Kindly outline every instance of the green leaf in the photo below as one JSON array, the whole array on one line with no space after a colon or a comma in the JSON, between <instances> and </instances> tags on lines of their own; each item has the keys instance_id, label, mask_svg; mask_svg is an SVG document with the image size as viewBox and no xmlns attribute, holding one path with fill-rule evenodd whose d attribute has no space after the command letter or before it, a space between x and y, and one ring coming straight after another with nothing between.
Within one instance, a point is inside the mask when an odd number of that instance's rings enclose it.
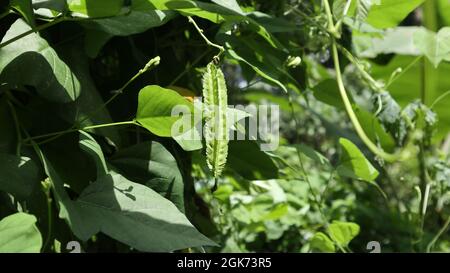
<instances>
[{"instance_id":1,"label":"green leaf","mask_svg":"<svg viewBox=\"0 0 450 273\"><path fill-rule=\"evenodd\" d=\"M84 38L85 46L84 44L86 55L91 58L95 58L110 39L114 37L112 34L95 29L90 29L87 25L86 33Z\"/></svg>"},{"instance_id":2,"label":"green leaf","mask_svg":"<svg viewBox=\"0 0 450 273\"><path fill-rule=\"evenodd\" d=\"M237 0L213 0L211 1L219 5L234 11L242 14L243 12L239 5L236 1Z\"/></svg>"},{"instance_id":3,"label":"green leaf","mask_svg":"<svg viewBox=\"0 0 450 273\"><path fill-rule=\"evenodd\" d=\"M85 241L98 232L102 231L109 236L141 251L171 251L191 247L215 244L196 230L174 204L146 186L132 182L118 174L109 174L102 177L87 187L76 201L70 199L64 187L64 183L62 179L39 149L35 146L43 162L45 169L51 180L53 190L59 210L59 217L66 220L74 233L80 239Z\"/></svg>"},{"instance_id":4,"label":"green leaf","mask_svg":"<svg viewBox=\"0 0 450 273\"><path fill-rule=\"evenodd\" d=\"M35 216L24 213L16 213L2 219L0 222L0 253L39 253L42 246L42 237L38 229L35 224L37 220Z\"/></svg>"},{"instance_id":5,"label":"green leaf","mask_svg":"<svg viewBox=\"0 0 450 273\"><path fill-rule=\"evenodd\" d=\"M94 159L97 170L97 177L101 177L109 172L108 171L108 170L104 156L100 146L95 140L94 138L87 133L83 131L79 131L80 135L80 138L79 142L80 148L88 154Z\"/></svg>"},{"instance_id":6,"label":"green leaf","mask_svg":"<svg viewBox=\"0 0 450 273\"><path fill-rule=\"evenodd\" d=\"M221 23L225 21L228 23L238 23L243 22L253 29L253 31L259 35L269 43L273 48L283 48L279 41L264 27L251 18L231 9L223 7L224 6L198 1L188 1L190 0L178 1L163 0L155 1L149 0L155 9L164 10L175 10L186 16L197 16L208 20L214 23ZM225 1L221 0L219 1L224 5ZM230 6L230 2L225 5Z\"/></svg>"},{"instance_id":7,"label":"green leaf","mask_svg":"<svg viewBox=\"0 0 450 273\"><path fill-rule=\"evenodd\" d=\"M396 26L410 13L423 3L426 0L381 0L381 4L373 5L371 8L367 18L367 22L373 26L379 28L387 28Z\"/></svg>"},{"instance_id":8,"label":"green leaf","mask_svg":"<svg viewBox=\"0 0 450 273\"><path fill-rule=\"evenodd\" d=\"M68 8L76 16L82 16L92 18L104 17L113 16L119 14L124 6L124 0L67 0Z\"/></svg>"},{"instance_id":9,"label":"green leaf","mask_svg":"<svg viewBox=\"0 0 450 273\"><path fill-rule=\"evenodd\" d=\"M99 19L88 22L87 21L84 25L89 28L94 28L116 36L128 36L134 34L145 32L149 29L163 25L174 17L175 13L168 11L151 10L149 11L132 10L128 15L118 16L111 18Z\"/></svg>"},{"instance_id":10,"label":"green leaf","mask_svg":"<svg viewBox=\"0 0 450 273\"><path fill-rule=\"evenodd\" d=\"M421 99L422 95L421 91L422 85L422 62L416 60L417 58L409 56L395 56L387 65L372 64L372 76L383 80L387 82L395 70L402 68L403 72L389 87L390 94L401 107L405 107L413 101ZM425 94L427 98L428 106L448 90L450 90L450 77L446 76L450 73L450 62L442 62L437 69L430 65L430 70L428 76L433 78L435 84L434 88L427 89ZM450 95L442 98L438 103L433 106L433 110L439 115L439 124L436 129L434 141L440 142L447 135L450 130L450 115L448 115L448 106L450 103Z\"/></svg>"},{"instance_id":11,"label":"green leaf","mask_svg":"<svg viewBox=\"0 0 450 273\"><path fill-rule=\"evenodd\" d=\"M16 150L16 146L17 136L16 134L14 120L11 114L10 108L8 105L6 96L2 96L0 99L0 153L14 153Z\"/></svg>"},{"instance_id":12,"label":"green leaf","mask_svg":"<svg viewBox=\"0 0 450 273\"><path fill-rule=\"evenodd\" d=\"M350 222L333 221L329 226L328 228L328 232L331 238L342 247L346 247L354 237L355 237L359 234L360 230L360 228L358 224Z\"/></svg>"},{"instance_id":13,"label":"green leaf","mask_svg":"<svg viewBox=\"0 0 450 273\"><path fill-rule=\"evenodd\" d=\"M146 0L150 2L150 5L153 5L155 9L162 10L173 10L178 11L187 16L197 16L210 21L214 23L220 23L227 19L226 18L230 19L234 18L237 19L242 18L240 14L234 11L216 4L209 3L198 1L193 1L185 0L181 1L161 0L156 1L150 0Z\"/></svg>"},{"instance_id":14,"label":"green leaf","mask_svg":"<svg viewBox=\"0 0 450 273\"><path fill-rule=\"evenodd\" d=\"M80 90L80 85L77 77L73 74L68 66L59 58L57 54L49 45L46 41L37 34L33 33L6 46L0 49L0 80L9 84L26 85L30 85L36 87L38 93L43 97L49 100L62 103L73 101L79 96ZM22 19L18 19L10 28L4 37L2 43L32 29Z\"/></svg>"},{"instance_id":15,"label":"green leaf","mask_svg":"<svg viewBox=\"0 0 450 273\"><path fill-rule=\"evenodd\" d=\"M205 123L204 134L206 146L207 164L209 168L217 179L220 176L226 163L228 153L229 127L227 124L228 101L227 96L227 89L225 79L221 69L212 62L207 65L207 69L203 76L203 86L204 108Z\"/></svg>"},{"instance_id":16,"label":"green leaf","mask_svg":"<svg viewBox=\"0 0 450 273\"><path fill-rule=\"evenodd\" d=\"M450 24L450 2L447 0L437 0L437 4L438 6L437 8L441 18L445 24L445 25L449 26Z\"/></svg>"},{"instance_id":17,"label":"green leaf","mask_svg":"<svg viewBox=\"0 0 450 273\"><path fill-rule=\"evenodd\" d=\"M118 151L109 161L113 166L117 168L120 173L130 180L146 185L174 203L180 211L185 211L184 200L184 186L183 179L176 160L168 150L161 144L152 140L151 142L143 142L138 144Z\"/></svg>"},{"instance_id":18,"label":"green leaf","mask_svg":"<svg viewBox=\"0 0 450 273\"><path fill-rule=\"evenodd\" d=\"M365 157L355 144L350 141L342 137L339 141L342 148L342 153L339 166L337 168L339 175L355 179L359 179L367 181L373 181L377 178L379 173L373 166Z\"/></svg>"},{"instance_id":19,"label":"green leaf","mask_svg":"<svg viewBox=\"0 0 450 273\"><path fill-rule=\"evenodd\" d=\"M249 17L252 18L265 29L270 33L279 33L294 32L298 30L298 28L294 23L279 17L274 17L259 11L256 11L245 14Z\"/></svg>"},{"instance_id":20,"label":"green leaf","mask_svg":"<svg viewBox=\"0 0 450 273\"><path fill-rule=\"evenodd\" d=\"M415 46L435 65L436 69L442 60L450 61L450 27L444 27L436 33L433 32L424 28L421 28L414 33L414 40Z\"/></svg>"},{"instance_id":21,"label":"green leaf","mask_svg":"<svg viewBox=\"0 0 450 273\"><path fill-rule=\"evenodd\" d=\"M327 79L322 81L316 85L312 88L314 92L313 94L316 99L326 104L336 107L340 109L345 109L344 103L342 101L337 83L334 79ZM351 101L353 101L353 97L350 97Z\"/></svg>"},{"instance_id":22,"label":"green leaf","mask_svg":"<svg viewBox=\"0 0 450 273\"><path fill-rule=\"evenodd\" d=\"M284 62L288 56L282 51L269 46L267 44L259 42L257 39L246 37L236 37L228 32L226 31L230 25L223 27L221 33L217 37L219 41L225 44L227 51L227 53L231 58L248 65L257 73L266 80L271 83L278 85L283 91L287 92L287 84L291 84L296 85L297 83L295 79L293 79L285 69Z\"/></svg>"},{"instance_id":23,"label":"green leaf","mask_svg":"<svg viewBox=\"0 0 450 273\"><path fill-rule=\"evenodd\" d=\"M157 10L146 0L133 0L130 7L130 12L125 14L108 18L90 20L82 23L86 28L101 31L116 36L128 36L134 34L141 33L151 28L160 26L166 23L176 15L176 12L168 10L163 11Z\"/></svg>"},{"instance_id":24,"label":"green leaf","mask_svg":"<svg viewBox=\"0 0 450 273\"><path fill-rule=\"evenodd\" d=\"M31 0L13 0L9 3L11 7L19 12L27 22L29 25L34 26L35 24L34 19L34 15Z\"/></svg>"},{"instance_id":25,"label":"green leaf","mask_svg":"<svg viewBox=\"0 0 450 273\"><path fill-rule=\"evenodd\" d=\"M244 140L238 140L234 141L230 141L229 145L228 168L233 170L244 178L250 180L255 180L272 179L278 177L278 168L268 154L262 151L261 150L255 141Z\"/></svg>"},{"instance_id":26,"label":"green leaf","mask_svg":"<svg viewBox=\"0 0 450 273\"><path fill-rule=\"evenodd\" d=\"M91 211L100 230L106 234L141 251L157 251L162 252L215 244L196 230L184 215L177 209L175 205L151 189L143 185L132 182L119 175L108 175L93 183L83 192L77 201L78 205Z\"/></svg>"},{"instance_id":27,"label":"green leaf","mask_svg":"<svg viewBox=\"0 0 450 273\"><path fill-rule=\"evenodd\" d=\"M396 140L398 140L398 143L403 143L402 132L401 134L402 127L400 121L400 116L395 117L398 118L391 123L386 122L387 116L393 114L388 112L391 111L393 112L388 105L384 105L383 109L377 117L370 112L355 105L353 105L353 109L364 130L369 138L375 143L379 143L385 151L393 152L396 145ZM385 121L385 123L380 123L380 121ZM387 133L386 130L391 133ZM395 136L395 141L393 137L393 136Z\"/></svg>"},{"instance_id":28,"label":"green leaf","mask_svg":"<svg viewBox=\"0 0 450 273\"><path fill-rule=\"evenodd\" d=\"M317 232L311 239L310 242L310 246L312 249L316 249L322 252L330 253L334 253L335 252L335 248L334 244L330 238L325 234L321 232Z\"/></svg>"},{"instance_id":29,"label":"green leaf","mask_svg":"<svg viewBox=\"0 0 450 273\"><path fill-rule=\"evenodd\" d=\"M59 46L58 52L70 67L72 71L80 81L80 94L76 101L64 104L59 104L55 105L56 113L65 121L70 124L79 123L79 127L84 127L99 124L113 123L113 121L107 108L103 107L104 101L91 75L89 64L89 60L80 48L83 46L81 39L76 42L68 43ZM88 131L108 138L116 144L120 146L121 140L117 127L105 127L94 129Z\"/></svg>"},{"instance_id":30,"label":"green leaf","mask_svg":"<svg viewBox=\"0 0 450 273\"><path fill-rule=\"evenodd\" d=\"M67 0L32 0L32 3L33 7L35 10L40 9L48 9L61 12L65 11L67 8Z\"/></svg>"},{"instance_id":31,"label":"green leaf","mask_svg":"<svg viewBox=\"0 0 450 273\"><path fill-rule=\"evenodd\" d=\"M303 154L309 158L322 165L330 165L330 163L328 159L320 153L309 146L302 144L298 144L296 145L292 145L297 149Z\"/></svg>"},{"instance_id":32,"label":"green leaf","mask_svg":"<svg viewBox=\"0 0 450 273\"><path fill-rule=\"evenodd\" d=\"M373 4L372 0L357 0L356 17L356 19L362 21L366 19L371 8L374 3ZM373 0L376 1L378 0Z\"/></svg>"},{"instance_id":33,"label":"green leaf","mask_svg":"<svg viewBox=\"0 0 450 273\"><path fill-rule=\"evenodd\" d=\"M416 46L415 47L413 36L421 27L397 27L392 29L388 29L382 33L370 34L355 33L352 38L356 52L359 57L374 58L378 55L383 54L415 55L414 56L421 54Z\"/></svg>"},{"instance_id":34,"label":"green leaf","mask_svg":"<svg viewBox=\"0 0 450 273\"><path fill-rule=\"evenodd\" d=\"M33 145L40 158L42 163L51 183L52 189L59 212L58 217L65 220L71 229L75 236L84 241L88 240L88 239L99 231L95 218L91 212L81 207L74 201L70 198L66 191L64 186L65 180L54 168L51 163L42 152L37 145Z\"/></svg>"},{"instance_id":35,"label":"green leaf","mask_svg":"<svg viewBox=\"0 0 450 273\"><path fill-rule=\"evenodd\" d=\"M352 0L348 9L346 16L350 17L354 17L357 22L362 22L366 19L371 8L375 4L380 0ZM337 0L333 2L333 14L338 20L343 19L344 10L347 6L349 0Z\"/></svg>"},{"instance_id":36,"label":"green leaf","mask_svg":"<svg viewBox=\"0 0 450 273\"><path fill-rule=\"evenodd\" d=\"M180 119L180 117L171 115L172 111L175 106L186 106L193 114L193 105L175 91L163 88L155 85L151 85L141 89L139 93L137 114L136 115L136 121L140 123L141 125L154 134L163 137L172 137L172 127L175 122Z\"/></svg>"},{"instance_id":37,"label":"green leaf","mask_svg":"<svg viewBox=\"0 0 450 273\"><path fill-rule=\"evenodd\" d=\"M38 166L28 157L19 157L15 155L12 155L0 153L0 190L6 191L14 196L19 199L24 199L30 195L35 187L39 184L40 180L40 174Z\"/></svg>"}]
</instances>

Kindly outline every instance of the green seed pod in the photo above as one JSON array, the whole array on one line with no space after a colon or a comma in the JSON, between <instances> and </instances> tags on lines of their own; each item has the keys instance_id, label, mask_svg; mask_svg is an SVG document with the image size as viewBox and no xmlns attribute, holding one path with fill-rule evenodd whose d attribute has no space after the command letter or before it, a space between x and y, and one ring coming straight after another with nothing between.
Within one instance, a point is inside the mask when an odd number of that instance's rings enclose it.
<instances>
[{"instance_id":1,"label":"green seed pod","mask_svg":"<svg viewBox=\"0 0 450 273\"><path fill-rule=\"evenodd\" d=\"M225 79L221 70L212 62L207 65L206 73L203 76L203 87L204 107L203 111L206 123L204 130L204 134L206 145L206 149L207 165L213 173L215 178L218 178L221 174L226 163L228 151L227 103L227 92Z\"/></svg>"}]
</instances>

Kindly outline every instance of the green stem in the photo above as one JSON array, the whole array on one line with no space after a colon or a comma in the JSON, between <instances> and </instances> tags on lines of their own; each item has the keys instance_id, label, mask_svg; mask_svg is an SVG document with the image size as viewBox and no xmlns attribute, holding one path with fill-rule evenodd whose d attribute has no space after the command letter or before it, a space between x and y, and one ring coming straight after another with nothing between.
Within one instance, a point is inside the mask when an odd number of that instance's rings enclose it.
<instances>
[{"instance_id":1,"label":"green stem","mask_svg":"<svg viewBox=\"0 0 450 273\"><path fill-rule=\"evenodd\" d=\"M329 222L322 209L322 200L321 198L319 202L318 194L315 191L310 181L304 165L300 151L298 148L296 148L297 156L299 162L300 170L301 173L308 186L310 192L314 202L316 205L324 223L328 233L330 232L328 230L329 226ZM292 98L288 92L288 97L292 118L294 122L296 128L299 128L299 124L296 116ZM343 253L347 252L340 244L333 239L332 238L333 241ZM295 172L299 172L295 168L291 167Z\"/></svg>"},{"instance_id":2,"label":"green stem","mask_svg":"<svg viewBox=\"0 0 450 273\"><path fill-rule=\"evenodd\" d=\"M385 87L386 89L390 87L395 81L401 77L413 67L424 57L422 56L418 56L409 64L403 69L402 69L400 73L399 73L389 80Z\"/></svg>"},{"instance_id":3,"label":"green stem","mask_svg":"<svg viewBox=\"0 0 450 273\"><path fill-rule=\"evenodd\" d=\"M421 217L420 226L420 242L423 238L424 234L425 215L426 216L428 200L430 188L430 182L428 178L427 167L425 162L427 147L426 148L422 139L421 141L418 157L420 172L420 189L422 193L422 196L420 204L420 213ZM423 58L422 75L421 101L424 105L431 103L430 99L434 97L434 93L437 87L436 84L437 80L433 65L427 58ZM438 27L435 2L434 0L426 0L423 6L423 25L431 31L436 32Z\"/></svg>"},{"instance_id":4,"label":"green stem","mask_svg":"<svg viewBox=\"0 0 450 273\"><path fill-rule=\"evenodd\" d=\"M51 240L52 234L52 227L53 223L52 216L52 208L51 203L52 205L52 199L50 193L50 184L46 185L47 184L43 184L43 190L47 199L47 210L48 224L47 237L43 246L42 250L46 251L45 250L50 242Z\"/></svg>"},{"instance_id":5,"label":"green stem","mask_svg":"<svg viewBox=\"0 0 450 273\"><path fill-rule=\"evenodd\" d=\"M170 82L169 86L171 86L178 82L185 74L189 72L190 69L194 66L205 56L209 53L209 50L205 50L201 55L196 58L198 59L196 59L173 80Z\"/></svg>"},{"instance_id":6,"label":"green stem","mask_svg":"<svg viewBox=\"0 0 450 273\"><path fill-rule=\"evenodd\" d=\"M192 23L198 32L208 45L216 48L220 51L219 52L214 58L216 60L218 60L219 59L221 54L225 51L224 47L216 44L212 42L204 35L203 31L197 24L194 19L190 16L188 16L188 19L190 23Z\"/></svg>"},{"instance_id":7,"label":"green stem","mask_svg":"<svg viewBox=\"0 0 450 273\"><path fill-rule=\"evenodd\" d=\"M113 91L114 95L94 111L81 120L76 123L81 124L92 116L96 114L103 109L121 94L122 94L125 89L135 80L140 76L146 72L159 65L160 61L160 58L161 57L157 56L153 58L141 69L119 89Z\"/></svg>"},{"instance_id":8,"label":"green stem","mask_svg":"<svg viewBox=\"0 0 450 273\"><path fill-rule=\"evenodd\" d=\"M56 136L60 136L69 133L76 132L80 130L84 130L82 131L89 130L99 128L116 126L129 125L138 125L137 121L131 120L133 121L128 121L112 123L102 124L98 125L88 126L81 128L77 129L77 128L73 129L71 128L66 130L45 134L32 137L27 137L29 138L24 139L25 142L32 141L39 139Z\"/></svg>"},{"instance_id":9,"label":"green stem","mask_svg":"<svg viewBox=\"0 0 450 273\"><path fill-rule=\"evenodd\" d=\"M22 140L22 135L21 135L19 119L18 120L17 114L14 107L10 101L8 100L7 102L11 112L15 125L15 127L17 138L16 155L19 156L20 156L21 152ZM8 96L10 96L10 94L11 93L7 92Z\"/></svg>"},{"instance_id":10,"label":"green stem","mask_svg":"<svg viewBox=\"0 0 450 273\"><path fill-rule=\"evenodd\" d=\"M450 95L450 90L447 90L446 92L442 94L437 98L436 98L432 104L431 103L430 109L433 109L436 105L437 104L443 100L443 99L449 95Z\"/></svg>"},{"instance_id":11,"label":"green stem","mask_svg":"<svg viewBox=\"0 0 450 273\"><path fill-rule=\"evenodd\" d=\"M436 235L430 242L427 247L427 252L430 252L432 248L437 241L448 228L450 224L450 217L448 217L444 225L439 231Z\"/></svg>"},{"instance_id":12,"label":"green stem","mask_svg":"<svg viewBox=\"0 0 450 273\"><path fill-rule=\"evenodd\" d=\"M6 11L0 14L0 20L9 15L11 12L10 10L6 10Z\"/></svg>"},{"instance_id":13,"label":"green stem","mask_svg":"<svg viewBox=\"0 0 450 273\"><path fill-rule=\"evenodd\" d=\"M337 47L335 39L333 39L332 44L332 52L335 69L336 72L337 82L341 97L345 106L348 115L359 137L372 152L376 155L380 157L389 162L391 162L404 159L407 155L403 152L392 154L387 153L374 144L366 134L361 125L353 109L345 88L342 77Z\"/></svg>"},{"instance_id":14,"label":"green stem","mask_svg":"<svg viewBox=\"0 0 450 273\"><path fill-rule=\"evenodd\" d=\"M78 131L77 127L85 121L96 114L103 109L116 98L136 79L141 75L156 66L160 64L160 57L158 56L151 60L130 79L120 88L114 91L114 95L109 98L108 100L85 117L79 121L78 121L68 129L60 132L71 132ZM52 134L37 136L38 138L51 137L51 138L37 144L43 144L54 140L60 137L65 134L50 133ZM28 140L30 139L26 139L26 141Z\"/></svg>"},{"instance_id":15,"label":"green stem","mask_svg":"<svg viewBox=\"0 0 450 273\"><path fill-rule=\"evenodd\" d=\"M345 48L344 47L337 44L338 48L347 59L353 64L354 64L361 74L362 78L368 83L373 90L380 93L384 91L383 86L376 81L365 69L359 60L355 57Z\"/></svg>"},{"instance_id":16,"label":"green stem","mask_svg":"<svg viewBox=\"0 0 450 273\"><path fill-rule=\"evenodd\" d=\"M31 29L31 30L25 32L0 44L0 48L2 48L16 41L33 33L38 32L50 27L63 21L67 19L64 17L59 17L54 20L47 23L43 24Z\"/></svg>"},{"instance_id":17,"label":"green stem","mask_svg":"<svg viewBox=\"0 0 450 273\"><path fill-rule=\"evenodd\" d=\"M369 149L371 151L376 155L385 160L391 162L403 159L407 157L406 150L393 154L387 153L372 142L363 129L353 109L345 88L342 76L337 45L336 38L333 37L331 46L334 65L336 73L337 82L341 97L348 115L359 137ZM323 0L323 1L327 15L330 32L335 29L333 22L333 18L331 12L330 6L328 0Z\"/></svg>"},{"instance_id":18,"label":"green stem","mask_svg":"<svg viewBox=\"0 0 450 273\"><path fill-rule=\"evenodd\" d=\"M436 92L437 88L437 80L434 66L427 58L423 58L423 87L421 94L421 99L423 103L427 105L432 102L430 100L435 97L434 93ZM423 6L423 25L428 29L434 32L436 32L438 28L435 0L426 0Z\"/></svg>"},{"instance_id":19,"label":"green stem","mask_svg":"<svg viewBox=\"0 0 450 273\"><path fill-rule=\"evenodd\" d=\"M350 6L352 2L352 0L347 0L347 2L345 6L344 7L344 12L343 10L342 18L338 20L338 21L335 26L335 29L339 31L341 29L344 18L347 14L350 8Z\"/></svg>"},{"instance_id":20,"label":"green stem","mask_svg":"<svg viewBox=\"0 0 450 273\"><path fill-rule=\"evenodd\" d=\"M328 27L327 25L328 30L334 37L339 38L340 35L337 33L336 28L334 24L333 17L331 10L330 5L328 0L323 0L323 2L325 10L327 17L328 23Z\"/></svg>"}]
</instances>

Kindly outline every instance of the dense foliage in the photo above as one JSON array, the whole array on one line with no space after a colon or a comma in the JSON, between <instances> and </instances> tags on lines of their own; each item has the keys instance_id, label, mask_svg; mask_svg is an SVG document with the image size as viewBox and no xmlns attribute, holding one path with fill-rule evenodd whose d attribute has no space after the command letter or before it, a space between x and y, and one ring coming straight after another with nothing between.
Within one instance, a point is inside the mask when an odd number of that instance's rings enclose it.
<instances>
[{"instance_id":1,"label":"dense foliage","mask_svg":"<svg viewBox=\"0 0 450 273\"><path fill-rule=\"evenodd\" d=\"M408 252L449 251L450 149L450 0L202 0L8 0L0 3L0 252L67 252L78 241L85 252L175 251L208 252L368 252L378 243L382 252ZM268 134L266 139L227 140L213 138L235 132L246 135L249 129L238 125L255 118L251 113L226 107L232 105L278 105L280 112L279 147L272 151L262 151L259 144L276 136ZM184 117L170 115L176 105L190 110L205 109L206 116L193 122L205 126L205 139L185 139L185 134L198 135L196 127L173 134L172 128ZM203 103L193 98L204 96Z\"/></svg>"}]
</instances>

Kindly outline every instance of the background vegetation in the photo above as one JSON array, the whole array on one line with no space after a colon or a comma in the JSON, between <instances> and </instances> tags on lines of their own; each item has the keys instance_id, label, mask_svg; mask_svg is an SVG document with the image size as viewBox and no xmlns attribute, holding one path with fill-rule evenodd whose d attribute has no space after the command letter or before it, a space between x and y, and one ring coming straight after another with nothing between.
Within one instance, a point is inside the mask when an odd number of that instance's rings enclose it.
<instances>
[{"instance_id":1,"label":"background vegetation","mask_svg":"<svg viewBox=\"0 0 450 273\"><path fill-rule=\"evenodd\" d=\"M213 252L368 252L368 242L380 242L382 252L450 252L449 222L450 174L449 149L450 107L450 0L284 0L274 1L252 0L175 1L161 0L9 0L0 3L0 230L0 252L65 252L68 241L79 241L85 252L176 251ZM174 121L167 109L179 103L193 108L192 97L202 95L202 78L208 63L214 60L225 74L229 104L278 104L281 110L280 147L272 152L261 152L256 141L229 141L227 163L214 191L215 177L206 165L205 144L200 141L183 141L169 133Z\"/></svg>"}]
</instances>

